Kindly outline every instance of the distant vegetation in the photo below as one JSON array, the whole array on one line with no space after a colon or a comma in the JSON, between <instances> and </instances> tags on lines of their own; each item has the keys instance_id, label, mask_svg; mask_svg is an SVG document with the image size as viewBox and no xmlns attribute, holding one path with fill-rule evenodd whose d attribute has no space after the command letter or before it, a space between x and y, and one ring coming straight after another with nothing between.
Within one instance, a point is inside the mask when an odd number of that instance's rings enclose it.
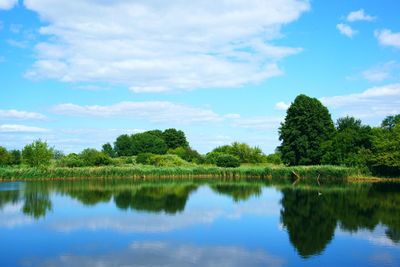
<instances>
[{"instance_id":1,"label":"distant vegetation","mask_svg":"<svg viewBox=\"0 0 400 267\"><path fill-rule=\"evenodd\" d=\"M191 147L183 131L175 129L155 130L129 135L121 135L112 143L103 144L101 151L90 148L85 149L80 153L73 153L66 155L50 146L45 142L38 140L24 147L22 151L16 150L9 151L5 148L0 146L0 165L4 170L0 172L0 177L27 171L27 167L55 169L59 167L63 171L52 173L61 177L72 177L62 173L69 169L71 173L79 173L71 170L75 168L109 166L124 168L125 174L140 174L139 168L148 165L160 168L187 168L182 173L191 173L187 169L200 169L206 174L211 174L210 169L214 169L214 175L220 173L213 166L224 168L236 168L242 165L264 167L278 165L294 166L305 165L325 165L345 167L350 167L366 175L400 177L400 115L390 116L384 119L380 127L372 127L362 124L361 120L351 117L339 118L335 125L327 108L323 106L319 100L303 95L299 95L288 109L286 117L279 130L279 137L282 143L273 154L265 155L259 147L252 147L245 143L235 142L231 144L217 147L208 153L203 155ZM111 171L103 168L100 172L107 176ZM175 169L176 174L180 175L181 171ZM128 166L134 169L127 172ZM48 177L48 172L42 174ZM153 167L152 171L158 175Z\"/></svg>"}]
</instances>

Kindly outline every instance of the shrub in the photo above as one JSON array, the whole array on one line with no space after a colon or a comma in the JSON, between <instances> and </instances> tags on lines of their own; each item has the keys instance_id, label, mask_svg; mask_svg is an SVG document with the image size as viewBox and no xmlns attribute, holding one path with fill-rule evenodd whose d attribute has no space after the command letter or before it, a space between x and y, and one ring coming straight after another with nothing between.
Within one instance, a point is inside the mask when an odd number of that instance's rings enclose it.
<instances>
[{"instance_id":1,"label":"shrub","mask_svg":"<svg viewBox=\"0 0 400 267\"><path fill-rule=\"evenodd\" d=\"M74 153L72 153L70 154L62 157L57 163L58 166L63 167L71 167L69 168L76 167L81 167L85 165L84 161L80 158L80 156Z\"/></svg>"},{"instance_id":2,"label":"shrub","mask_svg":"<svg viewBox=\"0 0 400 267\"><path fill-rule=\"evenodd\" d=\"M221 154L216 157L216 165L219 167L230 167L235 168L240 166L240 160L234 156L233 156L229 154Z\"/></svg>"},{"instance_id":3,"label":"shrub","mask_svg":"<svg viewBox=\"0 0 400 267\"><path fill-rule=\"evenodd\" d=\"M24 163L32 167L46 166L50 164L53 157L54 151L53 153L54 149L49 147L46 142L42 142L41 140L37 140L31 144L25 146L22 152L22 158Z\"/></svg>"},{"instance_id":4,"label":"shrub","mask_svg":"<svg viewBox=\"0 0 400 267\"><path fill-rule=\"evenodd\" d=\"M165 154L167 155L153 155L151 158L151 164L158 167L169 167L186 166L190 166L190 163L180 158L179 156L175 155Z\"/></svg>"},{"instance_id":5,"label":"shrub","mask_svg":"<svg viewBox=\"0 0 400 267\"><path fill-rule=\"evenodd\" d=\"M204 161L207 164L214 164L215 166L217 158L221 155L226 154L222 152L218 152L214 151L212 152L210 152L206 154Z\"/></svg>"},{"instance_id":6,"label":"shrub","mask_svg":"<svg viewBox=\"0 0 400 267\"><path fill-rule=\"evenodd\" d=\"M201 163L203 162L203 157L195 150L189 147L178 147L174 149L169 149L167 153L169 154L173 154L178 156L182 159L188 162Z\"/></svg>"},{"instance_id":7,"label":"shrub","mask_svg":"<svg viewBox=\"0 0 400 267\"><path fill-rule=\"evenodd\" d=\"M234 142L230 145L226 145L215 148L212 152L222 153L227 154L229 154L236 157L240 160L241 163L261 163L263 159L263 155L262 150L258 147L250 147L248 144L244 143Z\"/></svg>"},{"instance_id":8,"label":"shrub","mask_svg":"<svg viewBox=\"0 0 400 267\"><path fill-rule=\"evenodd\" d=\"M152 157L156 154L148 153L141 153L137 155L136 160L137 163L147 165L152 165Z\"/></svg>"},{"instance_id":9,"label":"shrub","mask_svg":"<svg viewBox=\"0 0 400 267\"><path fill-rule=\"evenodd\" d=\"M87 166L97 166L110 165L112 162L110 157L102 152L100 152L95 149L86 149L81 152L80 157L83 161L86 167Z\"/></svg>"}]
</instances>

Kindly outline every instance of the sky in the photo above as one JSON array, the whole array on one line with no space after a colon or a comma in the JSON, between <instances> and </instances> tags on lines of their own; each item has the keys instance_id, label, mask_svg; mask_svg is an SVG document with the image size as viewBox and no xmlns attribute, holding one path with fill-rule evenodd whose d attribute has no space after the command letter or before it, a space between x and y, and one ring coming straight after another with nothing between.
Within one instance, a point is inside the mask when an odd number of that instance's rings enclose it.
<instances>
[{"instance_id":1,"label":"sky","mask_svg":"<svg viewBox=\"0 0 400 267\"><path fill-rule=\"evenodd\" d=\"M279 144L278 129L285 116L287 108L297 95L303 94L320 99L328 108L334 121L343 116L353 116L372 126L378 126L386 116L400 113L400 5L397 0L341 0L335 1L313 0L203 0L193 1L171 0L117 0L113 1L95 0L68 1L64 0L0 0L0 145L10 149L20 149L34 140L41 139L65 153L78 152L87 147L99 148L106 142L112 143L118 135L154 129L178 128L184 131L192 147L205 154L215 147L237 141L260 147L266 153L272 153Z\"/></svg>"}]
</instances>

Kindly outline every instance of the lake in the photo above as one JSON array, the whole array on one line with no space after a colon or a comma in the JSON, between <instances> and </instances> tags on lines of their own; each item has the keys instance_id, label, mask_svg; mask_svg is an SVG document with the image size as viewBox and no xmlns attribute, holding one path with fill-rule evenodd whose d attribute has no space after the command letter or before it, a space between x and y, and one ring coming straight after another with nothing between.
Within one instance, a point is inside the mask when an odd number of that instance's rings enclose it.
<instances>
[{"instance_id":1,"label":"lake","mask_svg":"<svg viewBox=\"0 0 400 267\"><path fill-rule=\"evenodd\" d=\"M0 183L0 265L4 267L25 266L225 266L400 266L400 183L351 184L316 186L281 184L271 184L267 182L179 181L137 182L130 180L89 180L83 181L18 182Z\"/></svg>"}]
</instances>

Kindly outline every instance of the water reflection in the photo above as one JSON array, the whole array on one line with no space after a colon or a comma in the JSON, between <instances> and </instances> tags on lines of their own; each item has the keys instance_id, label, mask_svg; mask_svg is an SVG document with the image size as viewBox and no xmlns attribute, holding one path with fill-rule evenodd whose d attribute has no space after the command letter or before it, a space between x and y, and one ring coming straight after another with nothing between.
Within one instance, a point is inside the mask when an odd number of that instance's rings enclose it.
<instances>
[{"instance_id":1,"label":"water reflection","mask_svg":"<svg viewBox=\"0 0 400 267\"><path fill-rule=\"evenodd\" d=\"M242 208L251 201L252 205L246 208L255 214L266 216L271 206L267 206L265 201L256 200L265 194L265 190L273 188L261 182L222 183L217 181L205 182L155 182L139 183L127 180L111 181L97 181L67 181L26 183L23 190L0 190L0 211L8 205L20 206L23 214L36 220L45 218L53 209L57 209L53 196L62 196L77 200L81 204L88 207L92 207L102 203L113 206L120 210L135 213L135 217L121 219L134 230L159 229L163 226L167 231L188 225L184 220L189 218L191 225L204 222L210 223L218 217L233 218L232 211L230 215L225 211L206 209L191 210L184 216L178 217L178 214L184 212L188 201L194 193L205 186L217 195L226 196ZM396 244L400 243L400 184L380 184L346 185L331 187L294 187L276 184L272 187L281 194L280 201L280 220L289 237L291 243L301 257L306 258L316 255L321 255L332 241L338 228L343 232L352 233L367 231L371 232L379 226L384 228L386 237ZM118 222L118 217L113 214L108 217L95 217L83 220L79 217L76 221L69 220L61 221L66 225L70 222L69 229L77 229L84 224L93 223L108 224ZM71 256L71 267L76 259ZM143 213L143 216L138 215L137 212ZM167 227L171 223L175 227ZM258 214L257 207L261 210ZM118 226L123 228L123 223ZM197 253L203 250L197 249Z\"/></svg>"}]
</instances>

